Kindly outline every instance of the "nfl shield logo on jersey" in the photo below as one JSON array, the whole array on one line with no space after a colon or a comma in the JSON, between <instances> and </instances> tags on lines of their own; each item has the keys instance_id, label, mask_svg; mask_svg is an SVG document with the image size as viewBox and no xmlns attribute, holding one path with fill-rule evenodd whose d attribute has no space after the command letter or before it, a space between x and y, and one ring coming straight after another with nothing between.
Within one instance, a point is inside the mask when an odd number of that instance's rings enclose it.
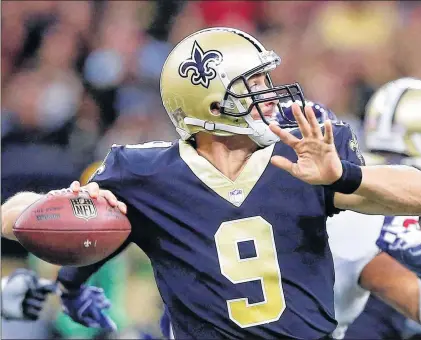
<instances>
[{"instance_id":1,"label":"nfl shield logo on jersey","mask_svg":"<svg viewBox=\"0 0 421 340\"><path fill-rule=\"evenodd\" d=\"M236 206L240 206L244 200L244 196L243 191L242 189L235 189L230 192L229 193L229 198L230 202Z\"/></svg>"},{"instance_id":2,"label":"nfl shield logo on jersey","mask_svg":"<svg viewBox=\"0 0 421 340\"><path fill-rule=\"evenodd\" d=\"M88 198L87 198L77 197L79 198L70 199L74 215L78 218L82 218L86 220L88 220L97 216L97 210L95 204L94 204L92 199Z\"/></svg>"}]
</instances>

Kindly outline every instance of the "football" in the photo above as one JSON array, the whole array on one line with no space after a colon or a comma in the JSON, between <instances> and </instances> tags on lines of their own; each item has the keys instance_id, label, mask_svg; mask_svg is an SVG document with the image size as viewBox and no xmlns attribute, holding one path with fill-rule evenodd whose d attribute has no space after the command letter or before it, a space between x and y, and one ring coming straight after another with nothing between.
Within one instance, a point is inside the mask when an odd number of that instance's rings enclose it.
<instances>
[{"instance_id":1,"label":"football","mask_svg":"<svg viewBox=\"0 0 421 340\"><path fill-rule=\"evenodd\" d=\"M102 260L119 248L131 232L131 226L128 218L115 207L110 206L104 197L92 198L85 192L73 193L69 188L52 194L45 195L30 206L20 215L14 226L13 231L19 242L30 252L36 256L52 264L70 266L85 266Z\"/></svg>"}]
</instances>

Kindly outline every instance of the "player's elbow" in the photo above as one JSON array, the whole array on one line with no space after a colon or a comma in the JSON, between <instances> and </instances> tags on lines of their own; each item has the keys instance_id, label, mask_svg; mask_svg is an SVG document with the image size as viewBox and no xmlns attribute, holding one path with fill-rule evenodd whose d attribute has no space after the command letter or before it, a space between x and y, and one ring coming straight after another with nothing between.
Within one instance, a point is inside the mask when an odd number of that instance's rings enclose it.
<instances>
[{"instance_id":1,"label":"player's elbow","mask_svg":"<svg viewBox=\"0 0 421 340\"><path fill-rule=\"evenodd\" d=\"M13 227L18 218L25 209L39 199L42 195L37 193L29 192L22 192L15 195L2 204L1 209L1 215L2 223L1 228L3 237L13 240L17 240L13 232Z\"/></svg>"},{"instance_id":2,"label":"player's elbow","mask_svg":"<svg viewBox=\"0 0 421 340\"><path fill-rule=\"evenodd\" d=\"M13 228L8 226L6 223L5 224L2 218L2 222L1 235L2 237L13 240L16 240L16 236L15 238L13 231Z\"/></svg>"},{"instance_id":3,"label":"player's elbow","mask_svg":"<svg viewBox=\"0 0 421 340\"><path fill-rule=\"evenodd\" d=\"M2 222L1 229L1 236L8 239L17 241L17 240L13 232L13 227L14 223L12 222L13 218L13 212L9 209L5 209L2 205L1 214L1 218Z\"/></svg>"},{"instance_id":4,"label":"player's elbow","mask_svg":"<svg viewBox=\"0 0 421 340\"><path fill-rule=\"evenodd\" d=\"M8 239L15 240L16 240L16 236L15 238L13 231L13 228L9 227L7 224L6 225L2 219L2 221L1 236Z\"/></svg>"}]
</instances>

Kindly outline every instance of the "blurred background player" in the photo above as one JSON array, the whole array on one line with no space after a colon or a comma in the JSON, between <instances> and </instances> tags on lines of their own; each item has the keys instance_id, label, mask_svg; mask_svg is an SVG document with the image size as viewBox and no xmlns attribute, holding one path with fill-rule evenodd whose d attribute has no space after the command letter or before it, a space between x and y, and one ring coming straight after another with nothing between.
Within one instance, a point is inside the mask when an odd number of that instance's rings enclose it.
<instances>
[{"instance_id":1,"label":"blurred background player","mask_svg":"<svg viewBox=\"0 0 421 340\"><path fill-rule=\"evenodd\" d=\"M380 88L372 97L367 105L364 123L364 139L367 150L364 156L368 164L407 164L421 169L421 80L414 78L402 78L388 83ZM395 339L399 338L404 339L421 333L420 324L406 318L373 294L368 301L366 308L358 318L350 326L346 334L345 339ZM375 245L421 277L420 250L415 246L419 243L419 216L412 218L386 218L380 236ZM378 274L377 283L382 280L387 284L403 290L405 285L384 280L383 273ZM380 298L387 299L380 287L371 286L371 290L378 290ZM360 249L360 242L357 248L353 242L354 254ZM376 248L372 247L371 253L376 253ZM384 271L389 271L391 267L384 267ZM354 227L359 228L358 222ZM347 223L345 219L341 223Z\"/></svg>"},{"instance_id":2,"label":"blurred background player","mask_svg":"<svg viewBox=\"0 0 421 340\"><path fill-rule=\"evenodd\" d=\"M2 296L1 311L1 316L8 320L17 320L34 321L38 319L41 313L47 298L49 294L56 292L57 288L55 282L40 278L32 271L25 269L17 269L9 276L3 277L1 281L1 292Z\"/></svg>"}]
</instances>

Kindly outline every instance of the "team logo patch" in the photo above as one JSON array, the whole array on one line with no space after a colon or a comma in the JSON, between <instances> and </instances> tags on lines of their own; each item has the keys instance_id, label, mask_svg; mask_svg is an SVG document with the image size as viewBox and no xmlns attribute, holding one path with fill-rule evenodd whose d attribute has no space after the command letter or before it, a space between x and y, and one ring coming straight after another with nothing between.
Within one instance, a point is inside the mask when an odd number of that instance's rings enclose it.
<instances>
[{"instance_id":1,"label":"team logo patch","mask_svg":"<svg viewBox=\"0 0 421 340\"><path fill-rule=\"evenodd\" d=\"M98 175L102 174L105 170L105 164L102 164L96 171L96 175Z\"/></svg>"},{"instance_id":2,"label":"team logo patch","mask_svg":"<svg viewBox=\"0 0 421 340\"><path fill-rule=\"evenodd\" d=\"M218 66L222 61L222 55L219 51L215 50L211 50L204 52L197 42L195 41L192 48L191 57L183 62L179 67L179 73L181 77L186 78L191 74L190 79L193 85L201 85L206 88L208 88L211 80L216 77L216 70L212 67L211 63Z\"/></svg>"},{"instance_id":3,"label":"team logo patch","mask_svg":"<svg viewBox=\"0 0 421 340\"><path fill-rule=\"evenodd\" d=\"M87 220L94 218L97 216L97 210L95 205L92 199L88 198L79 197L77 198L70 199L74 215L78 218L81 218Z\"/></svg>"},{"instance_id":4,"label":"team logo patch","mask_svg":"<svg viewBox=\"0 0 421 340\"><path fill-rule=\"evenodd\" d=\"M238 207L239 206L241 205L244 200L244 194L242 189L235 189L229 192L229 199L232 204Z\"/></svg>"},{"instance_id":5,"label":"team logo patch","mask_svg":"<svg viewBox=\"0 0 421 340\"><path fill-rule=\"evenodd\" d=\"M352 139L349 140L349 147L356 155L360 161L362 165L365 165L365 161L360 150L358 141L354 132L352 130Z\"/></svg>"}]
</instances>

